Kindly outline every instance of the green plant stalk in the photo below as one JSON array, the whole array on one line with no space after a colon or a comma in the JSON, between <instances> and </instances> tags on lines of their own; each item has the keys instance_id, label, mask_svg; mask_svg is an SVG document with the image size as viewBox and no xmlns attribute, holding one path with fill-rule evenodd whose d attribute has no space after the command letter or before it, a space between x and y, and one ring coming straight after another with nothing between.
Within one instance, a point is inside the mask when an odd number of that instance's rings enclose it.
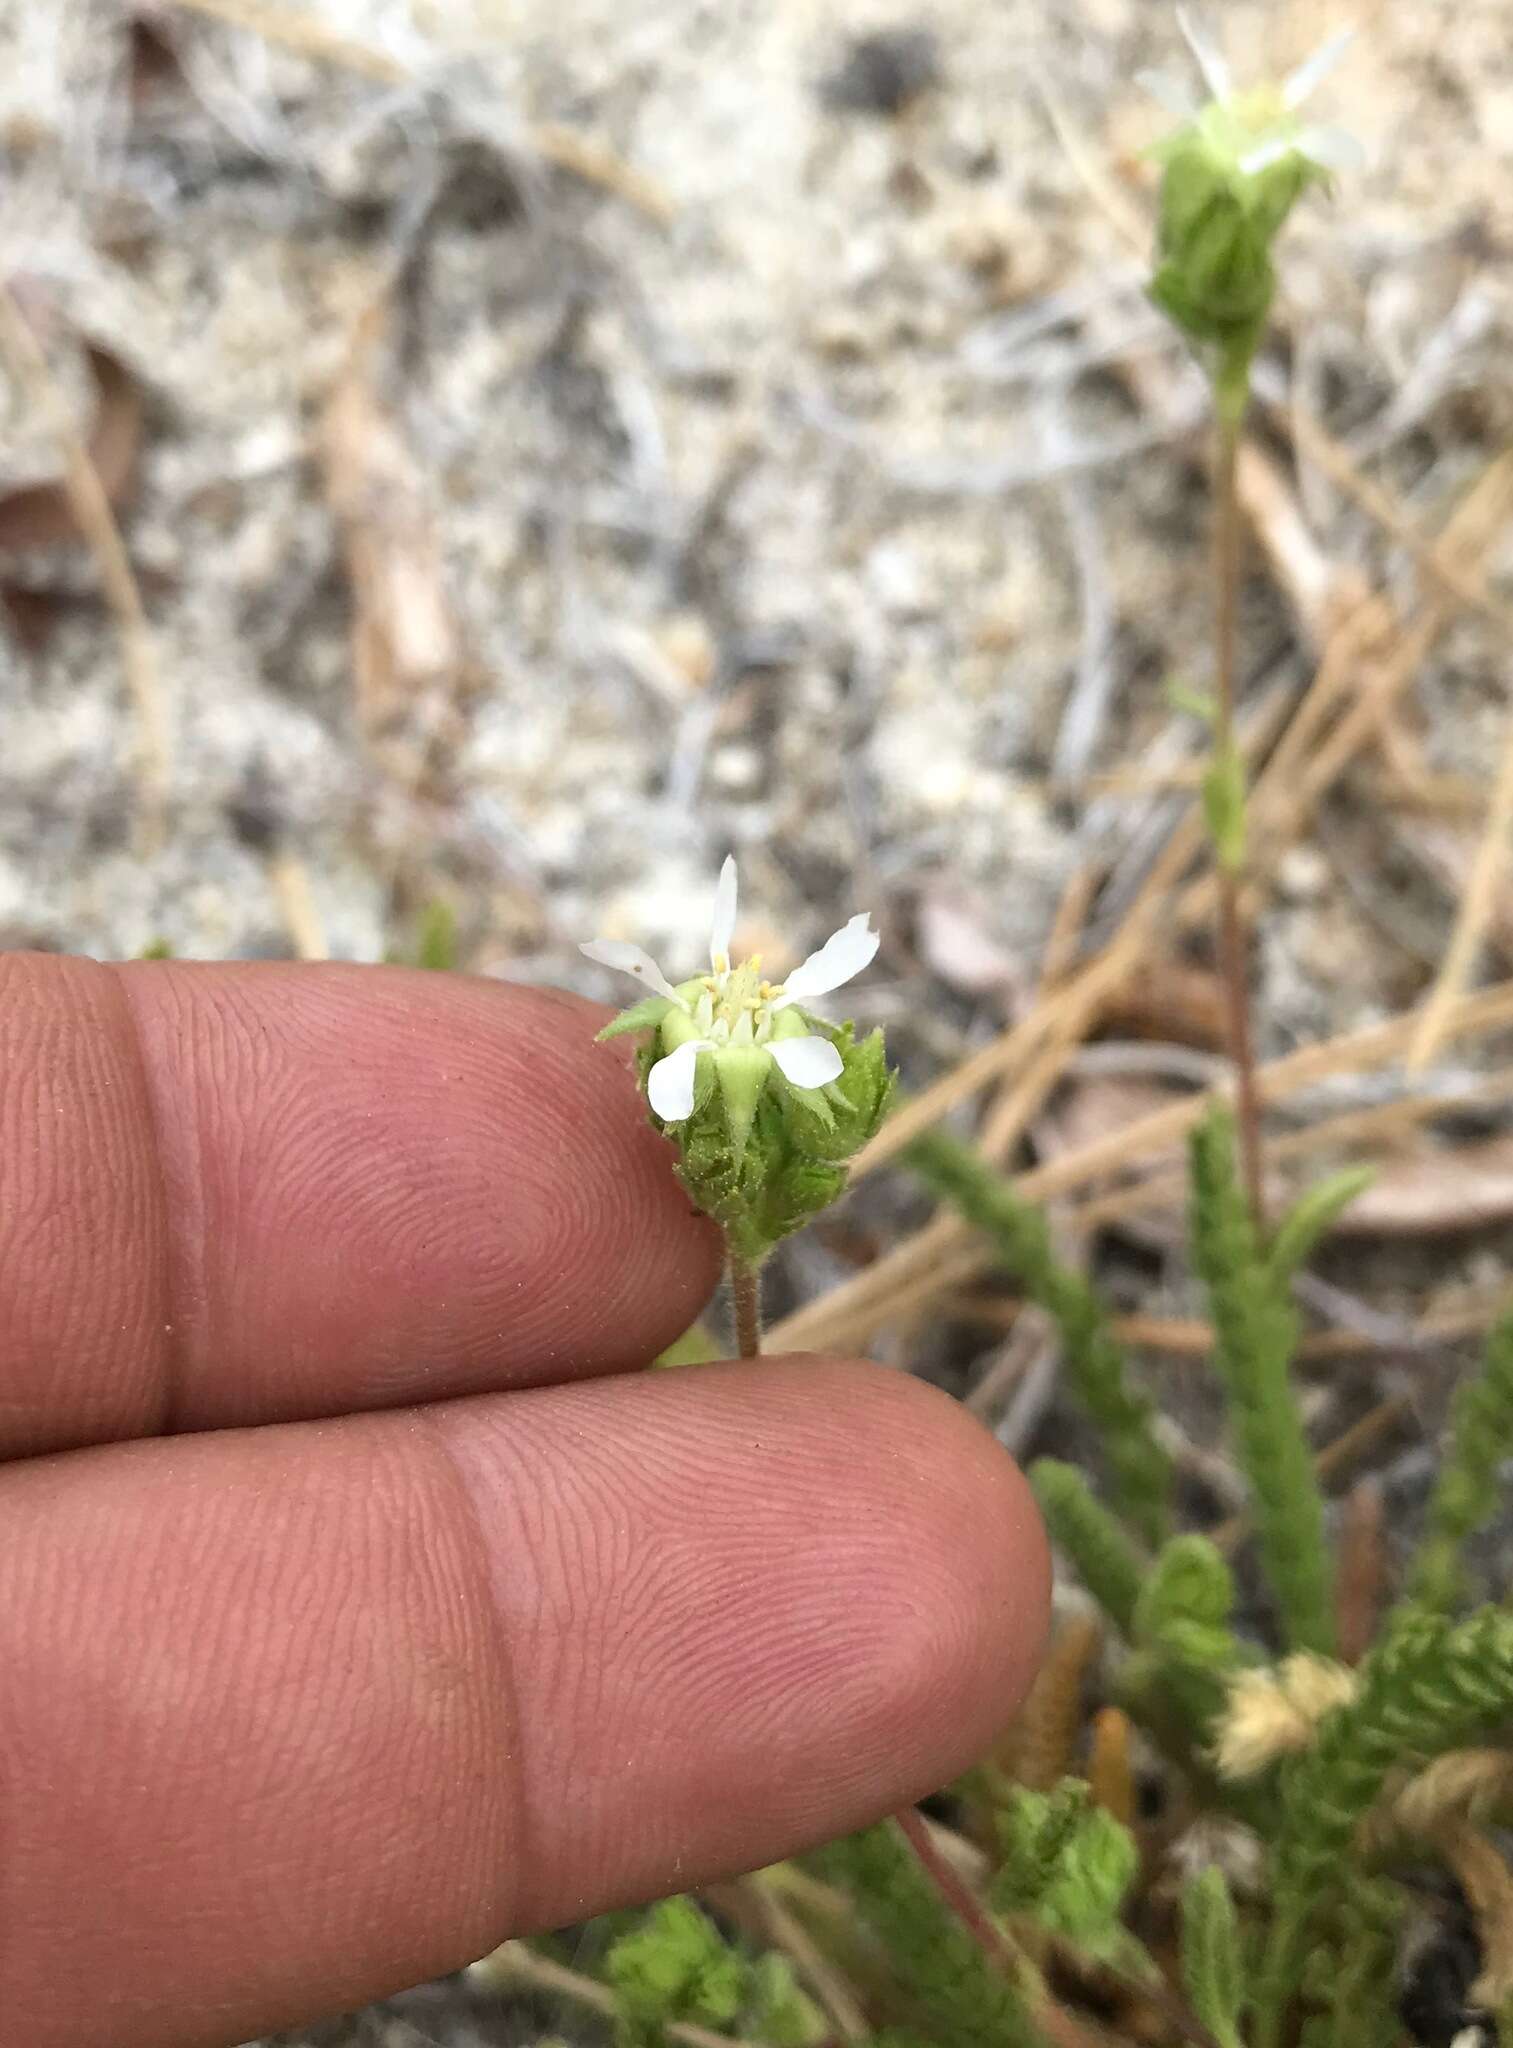
<instances>
[{"instance_id":1,"label":"green plant stalk","mask_svg":"<svg viewBox=\"0 0 1513 2048\"><path fill-rule=\"evenodd\" d=\"M727 1265L737 1344L737 1355L743 1359L754 1359L762 1354L762 1333L759 1270L755 1264L741 1255L727 1239Z\"/></svg>"},{"instance_id":2,"label":"green plant stalk","mask_svg":"<svg viewBox=\"0 0 1513 2048\"><path fill-rule=\"evenodd\" d=\"M991 1239L1027 1296L1052 1317L1061 1341L1067 1378L1096 1429L1111 1471L1114 1505L1146 1544L1159 1545L1168 1530L1172 1461L1155 1434L1153 1403L1132 1381L1124 1351L1113 1334L1101 1304L1086 1280L1056 1257L1044 1211L1020 1198L1009 1179L985 1163L970 1145L939 1129L923 1134L904 1152L905 1161L935 1192L951 1202L968 1222Z\"/></svg>"},{"instance_id":3,"label":"green plant stalk","mask_svg":"<svg viewBox=\"0 0 1513 2048\"><path fill-rule=\"evenodd\" d=\"M1391 1770L1421 1765L1474 1741L1513 1712L1513 1612L1488 1607L1460 1624L1422 1615L1407 1615L1367 1660L1358 1697L1322 1722L1315 1746L1292 1768L1285 1785L1283 1819L1272 1858L1273 1920L1256 1979L1256 2021L1253 2048L1278 2048L1299 1982L1312 1921L1333 1893L1360 1870L1348 1854L1358 1825L1380 1796Z\"/></svg>"},{"instance_id":4,"label":"green plant stalk","mask_svg":"<svg viewBox=\"0 0 1513 2048\"><path fill-rule=\"evenodd\" d=\"M1267 1576L1279 1606L1289 1647L1332 1656L1335 1644L1333 1576L1326 1539L1323 1500L1290 1378L1290 1365L1297 1338L1297 1319L1286 1290L1264 1256L1255 1220L1235 1177L1231 1120L1216 1109L1194 1130L1191 1140L1191 1237L1194 1260L1207 1290L1216 1339L1215 1363L1226 1389L1240 1460L1251 1488L1258 1539Z\"/></svg>"},{"instance_id":5,"label":"green plant stalk","mask_svg":"<svg viewBox=\"0 0 1513 2048\"><path fill-rule=\"evenodd\" d=\"M1217 681L1213 735L1216 777L1234 777L1239 814L1216 844L1219 966L1224 992L1230 1057L1233 1063L1243 1176L1253 1216L1264 1228L1265 1204L1261 1139L1261 1112L1251 1014L1247 934L1242 898L1245 874L1244 781L1236 737L1238 606L1241 542L1237 482L1239 444L1249 387L1249 353L1241 365L1228 361L1214 382L1217 408L1213 549Z\"/></svg>"},{"instance_id":6,"label":"green plant stalk","mask_svg":"<svg viewBox=\"0 0 1513 2048\"><path fill-rule=\"evenodd\" d=\"M977 1922L980 1906L967 1918L937 1880L939 1861L931 1848L928 1868L911 1836L921 1833L925 1824L911 1813L907 1820L886 1821L821 1849L815 1859L822 1874L845 1890L880 1943L899 1978L929 2014L931 2040L937 2048L1043 2048L1043 2039L1018 1988L996 1958L1007 1939L993 1926L991 1959Z\"/></svg>"}]
</instances>

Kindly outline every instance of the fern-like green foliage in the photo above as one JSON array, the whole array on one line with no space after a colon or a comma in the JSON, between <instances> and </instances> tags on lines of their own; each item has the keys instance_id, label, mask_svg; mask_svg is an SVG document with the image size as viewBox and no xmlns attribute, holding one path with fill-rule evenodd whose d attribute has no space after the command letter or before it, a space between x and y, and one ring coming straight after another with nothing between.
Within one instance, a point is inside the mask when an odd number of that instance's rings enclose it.
<instances>
[{"instance_id":1,"label":"fern-like green foliage","mask_svg":"<svg viewBox=\"0 0 1513 2048\"><path fill-rule=\"evenodd\" d=\"M1244 1968L1239 1921L1227 1881L1221 1869L1211 1865L1188 1881L1181 1895L1181 1963L1184 1986L1194 2013L1213 2036L1219 2048L1241 2048L1240 2026L1245 2002Z\"/></svg>"},{"instance_id":2,"label":"fern-like green foliage","mask_svg":"<svg viewBox=\"0 0 1513 2048\"><path fill-rule=\"evenodd\" d=\"M1079 1468L1047 1457L1036 1461L1028 1475L1053 1542L1069 1557L1085 1587L1123 1634L1131 1636L1143 1577L1150 1567L1128 1538L1118 1521L1098 1502Z\"/></svg>"},{"instance_id":3,"label":"fern-like green foliage","mask_svg":"<svg viewBox=\"0 0 1513 2048\"><path fill-rule=\"evenodd\" d=\"M1341 1894L1329 1940L1320 1943L1304 1965L1304 1990L1321 2008L1303 2022L1302 2048L1376 2048L1399 2037L1397 2011L1398 1967L1403 1945L1404 1894L1398 1885L1358 1874Z\"/></svg>"},{"instance_id":4,"label":"fern-like green foliage","mask_svg":"<svg viewBox=\"0 0 1513 2048\"><path fill-rule=\"evenodd\" d=\"M1151 1399L1133 1383L1126 1358L1088 1281L1057 1258L1043 1210L1022 1200L1006 1177L993 1170L967 1145L938 1128L917 1139L904 1154L906 1163L993 1242L1025 1294L1052 1317L1061 1340L1067 1381L1097 1428L1112 1477L1113 1504L1147 1543L1158 1544L1167 1531L1172 1480L1171 1460L1155 1435Z\"/></svg>"},{"instance_id":5,"label":"fern-like green foliage","mask_svg":"<svg viewBox=\"0 0 1513 2048\"><path fill-rule=\"evenodd\" d=\"M962 1922L953 1915L896 1824L890 1820L828 1846L814 1859L823 1876L850 1894L861 1917L879 1941L903 1988L927 2015L932 2048L1042 2048L1042 2041L1018 1988L990 1962Z\"/></svg>"},{"instance_id":6,"label":"fern-like green foliage","mask_svg":"<svg viewBox=\"0 0 1513 2048\"><path fill-rule=\"evenodd\" d=\"M1216 1338L1216 1363L1225 1386L1239 1458L1250 1485L1262 1559L1279 1608L1288 1645L1331 1655L1334 1644L1333 1590L1322 1499L1289 1374L1299 1328L1285 1285L1272 1269L1236 1174L1233 1123L1227 1112L1217 1108L1196 1128L1191 1141L1191 1227L1193 1256L1209 1297Z\"/></svg>"},{"instance_id":7,"label":"fern-like green foliage","mask_svg":"<svg viewBox=\"0 0 1513 2048\"><path fill-rule=\"evenodd\" d=\"M605 1970L616 1997L616 2048L661 2048L669 2021L690 2020L713 2028L728 2029L741 2010L747 1988L744 1961L729 1948L706 1915L684 1897L664 1900L649 1912L641 1925L615 1942L607 1954Z\"/></svg>"},{"instance_id":8,"label":"fern-like green foliage","mask_svg":"<svg viewBox=\"0 0 1513 2048\"><path fill-rule=\"evenodd\" d=\"M1076 1779L1063 1779L1049 1794L1018 1787L997 1817L1003 1859L989 1897L1000 1912L1024 1916L1048 1933L1072 1943L1089 1957L1144 1974L1151 1966L1120 1917L1139 1867L1139 1850L1132 1833L1105 1810L1092 1802L1089 1786Z\"/></svg>"},{"instance_id":9,"label":"fern-like green foliage","mask_svg":"<svg viewBox=\"0 0 1513 2048\"><path fill-rule=\"evenodd\" d=\"M674 1896L651 1908L636 1926L612 1942L605 1959L605 1973L616 1997L616 2048L663 2048L670 2023L686 2021L781 2048L804 2048L823 2037L824 2025L817 2010L798 1988L786 1958L772 1951L754 1960L725 1941L711 1920L688 1898Z\"/></svg>"},{"instance_id":10,"label":"fern-like green foliage","mask_svg":"<svg viewBox=\"0 0 1513 2048\"><path fill-rule=\"evenodd\" d=\"M1140 1586L1133 1622L1133 1637L1143 1656L1133 1675L1152 1690L1161 1692L1178 1707L1192 1740L1205 1748L1226 1705L1228 1681L1236 1671L1255 1660L1256 1653L1242 1644L1229 1623L1235 1597L1233 1575L1214 1543L1199 1535L1181 1535L1168 1541Z\"/></svg>"},{"instance_id":11,"label":"fern-like green foliage","mask_svg":"<svg viewBox=\"0 0 1513 2048\"><path fill-rule=\"evenodd\" d=\"M1409 1581L1409 1598L1420 1608L1441 1613L1453 1612L1465 1597L1467 1580L1464 1562L1465 1547L1503 1505L1498 1484L1499 1466L1513 1455L1513 1318L1511 1314L1495 1328L1489 1339L1482 1371L1462 1384L1453 1403L1450 1437L1429 1506L1424 1540Z\"/></svg>"},{"instance_id":12,"label":"fern-like green foliage","mask_svg":"<svg viewBox=\"0 0 1513 2048\"><path fill-rule=\"evenodd\" d=\"M1273 1853L1274 1916L1261 1975L1257 2048L1273 2048L1298 1982L1311 1930L1350 1871L1347 1853L1357 1826L1380 1795L1388 1775L1395 1767L1420 1764L1473 1741L1513 1713L1513 1613L1491 1607L1458 1624L1420 1613L1404 1616L1364 1663L1359 1695L1321 1723L1316 1743L1287 1773L1281 1833Z\"/></svg>"}]
</instances>

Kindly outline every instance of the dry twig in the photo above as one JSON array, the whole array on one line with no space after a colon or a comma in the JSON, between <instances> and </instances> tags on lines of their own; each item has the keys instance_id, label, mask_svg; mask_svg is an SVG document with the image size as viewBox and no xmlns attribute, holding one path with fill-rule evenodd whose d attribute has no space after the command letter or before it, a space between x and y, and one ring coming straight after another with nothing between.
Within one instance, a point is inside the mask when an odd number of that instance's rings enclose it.
<instances>
[{"instance_id":1,"label":"dry twig","mask_svg":"<svg viewBox=\"0 0 1513 2048\"><path fill-rule=\"evenodd\" d=\"M37 410L48 420L64 462L64 483L78 528L92 550L107 601L116 624L123 667L137 716L143 837L151 847L162 839L171 773L172 748L168 713L151 629L105 483L71 421L41 347L8 287L0 285L0 358Z\"/></svg>"}]
</instances>

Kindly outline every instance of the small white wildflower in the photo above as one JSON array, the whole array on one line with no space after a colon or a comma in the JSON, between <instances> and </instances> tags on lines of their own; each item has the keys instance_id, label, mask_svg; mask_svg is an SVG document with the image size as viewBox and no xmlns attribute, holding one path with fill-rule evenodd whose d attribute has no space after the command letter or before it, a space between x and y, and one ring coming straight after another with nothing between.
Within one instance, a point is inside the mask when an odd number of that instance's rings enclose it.
<instances>
[{"instance_id":1,"label":"small white wildflower","mask_svg":"<svg viewBox=\"0 0 1513 2048\"><path fill-rule=\"evenodd\" d=\"M1357 139L1336 125L1299 122L1297 114L1338 64L1354 37L1354 29L1339 30L1277 86L1266 85L1236 92L1230 69L1212 33L1187 9L1177 8L1177 20L1207 89L1207 103L1200 102L1183 80L1159 71L1141 72L1136 79L1162 107L1247 176L1255 176L1293 155L1328 173L1358 168L1366 155Z\"/></svg>"},{"instance_id":2,"label":"small white wildflower","mask_svg":"<svg viewBox=\"0 0 1513 2048\"><path fill-rule=\"evenodd\" d=\"M818 1089L837 1079L843 1069L842 1057L830 1039L807 1029L798 1005L836 990L860 974L876 955L880 942L867 913L858 914L798 966L783 984L763 980L759 955L733 966L731 952L737 911L738 881L735 860L727 857L719 876L711 929L709 973L674 985L643 949L620 941L598 940L582 944L581 951L592 960L631 975L670 1006L657 1020L665 1052L646 1075L649 1106L664 1123L681 1123L693 1114L698 1057L707 1052L730 1067L765 1069L773 1065L794 1088ZM760 1087L761 1072L751 1074Z\"/></svg>"}]
</instances>

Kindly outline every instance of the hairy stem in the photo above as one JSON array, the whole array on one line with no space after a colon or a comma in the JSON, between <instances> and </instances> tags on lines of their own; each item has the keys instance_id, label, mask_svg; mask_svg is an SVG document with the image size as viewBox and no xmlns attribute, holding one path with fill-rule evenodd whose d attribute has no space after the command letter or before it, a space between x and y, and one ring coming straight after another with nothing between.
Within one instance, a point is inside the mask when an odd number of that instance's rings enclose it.
<instances>
[{"instance_id":1,"label":"hairy stem","mask_svg":"<svg viewBox=\"0 0 1513 2048\"><path fill-rule=\"evenodd\" d=\"M758 1357L762 1351L762 1331L758 1269L755 1265L740 1256L733 1248L728 1248L728 1274L733 1309L738 1356L747 1359Z\"/></svg>"},{"instance_id":2,"label":"hairy stem","mask_svg":"<svg viewBox=\"0 0 1513 2048\"><path fill-rule=\"evenodd\" d=\"M1229 1049L1235 1072L1237 1121L1243 1179L1258 1228L1264 1229L1264 1195L1261 1158L1261 1115L1251 1017L1246 925L1242 903L1244 863L1218 849L1218 957L1225 998ZM1222 762L1234 755L1241 536L1237 487L1237 463L1242 415L1238 405L1221 400L1217 437L1213 539L1217 680L1214 737L1216 758Z\"/></svg>"}]
</instances>

